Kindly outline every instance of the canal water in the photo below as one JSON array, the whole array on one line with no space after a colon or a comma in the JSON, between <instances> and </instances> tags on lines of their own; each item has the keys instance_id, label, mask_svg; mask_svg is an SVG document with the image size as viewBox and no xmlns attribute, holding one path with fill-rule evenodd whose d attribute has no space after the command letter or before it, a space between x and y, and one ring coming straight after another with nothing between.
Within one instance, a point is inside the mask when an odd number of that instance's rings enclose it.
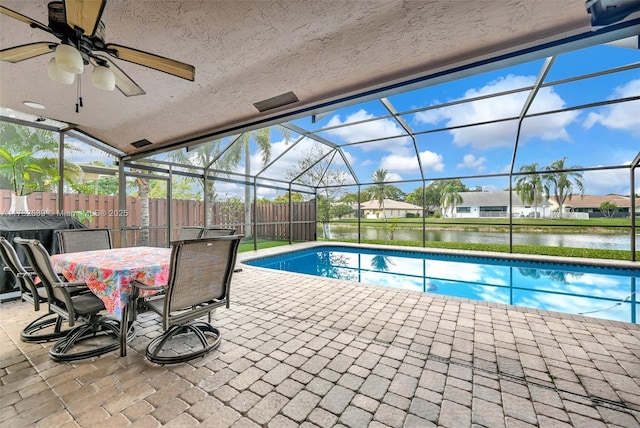
<instances>
[{"instance_id":1,"label":"canal water","mask_svg":"<svg viewBox=\"0 0 640 428\"><path fill-rule=\"evenodd\" d=\"M630 250L630 235L626 233L617 234L569 233L519 233L513 232L513 245L524 245L587 248L617 250ZM428 241L478 243L497 244L509 244L509 233L497 232L487 232L452 230L427 230L426 239ZM357 228L331 225L331 239L357 240ZM422 241L422 229L406 229L396 228L394 235L394 241ZM378 228L371 228L363 227L361 233L361 240L388 240L386 229ZM636 246L640 248L640 235L636 233Z\"/></svg>"}]
</instances>

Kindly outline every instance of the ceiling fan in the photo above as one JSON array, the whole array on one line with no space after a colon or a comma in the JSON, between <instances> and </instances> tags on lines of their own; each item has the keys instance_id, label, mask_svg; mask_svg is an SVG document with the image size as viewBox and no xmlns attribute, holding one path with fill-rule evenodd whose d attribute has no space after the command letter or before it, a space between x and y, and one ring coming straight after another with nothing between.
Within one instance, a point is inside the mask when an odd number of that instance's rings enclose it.
<instances>
[{"instance_id":1,"label":"ceiling fan","mask_svg":"<svg viewBox=\"0 0 640 428\"><path fill-rule=\"evenodd\" d=\"M0 50L0 60L15 63L55 51L55 55L48 64L48 75L55 81L69 84L73 83L75 75L83 73L84 65L92 64L94 68L92 78L94 85L102 89L109 90L116 88L126 96L144 95L145 91L111 60L109 56L164 72L194 82L195 68L191 65L126 46L105 42L106 29L101 17L107 0L65 0L48 2L48 26L0 5L1 13L49 33L60 39L60 43L45 41L26 44Z\"/></svg>"}]
</instances>

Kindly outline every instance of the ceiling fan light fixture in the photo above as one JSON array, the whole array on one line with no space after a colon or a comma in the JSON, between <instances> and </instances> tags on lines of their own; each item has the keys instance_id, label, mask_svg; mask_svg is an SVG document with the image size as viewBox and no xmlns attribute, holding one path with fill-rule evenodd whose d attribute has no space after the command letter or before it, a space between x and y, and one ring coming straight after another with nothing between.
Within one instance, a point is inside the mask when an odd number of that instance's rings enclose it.
<instances>
[{"instance_id":1,"label":"ceiling fan light fixture","mask_svg":"<svg viewBox=\"0 0 640 428\"><path fill-rule=\"evenodd\" d=\"M100 89L108 91L113 91L115 88L115 76L113 72L107 67L98 65L99 66L95 66L92 75L92 79L94 86Z\"/></svg>"},{"instance_id":2,"label":"ceiling fan light fixture","mask_svg":"<svg viewBox=\"0 0 640 428\"><path fill-rule=\"evenodd\" d=\"M54 81L65 84L72 84L75 78L75 74L66 71L59 67L57 63L55 58L51 58L48 64L47 68L48 76Z\"/></svg>"},{"instance_id":3,"label":"ceiling fan light fixture","mask_svg":"<svg viewBox=\"0 0 640 428\"><path fill-rule=\"evenodd\" d=\"M82 74L84 70L84 64L83 59L79 51L73 46L66 44L61 44L56 47L55 54L55 60L57 64L62 70L75 74Z\"/></svg>"}]
</instances>

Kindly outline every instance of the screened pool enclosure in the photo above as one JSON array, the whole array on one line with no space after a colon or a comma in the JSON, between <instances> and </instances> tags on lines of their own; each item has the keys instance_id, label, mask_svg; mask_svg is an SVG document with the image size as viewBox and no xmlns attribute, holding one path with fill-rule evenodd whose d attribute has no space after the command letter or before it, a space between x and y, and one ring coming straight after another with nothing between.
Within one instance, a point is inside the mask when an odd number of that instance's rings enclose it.
<instances>
[{"instance_id":1,"label":"screened pool enclosure","mask_svg":"<svg viewBox=\"0 0 640 428\"><path fill-rule=\"evenodd\" d=\"M629 40L585 47L555 46L551 56L513 57L497 66L456 70L326 106L321 113L301 113L244 129L198 139L130 157L84 134L68 129L68 124L2 108L2 146L15 156L28 153L26 160L47 159L51 172L41 170L22 177L30 213L63 213L75 216L90 227L112 227L117 246L155 245L168 246L185 226L232 227L244 236L245 249L319 239L549 254L557 247L581 249L580 255L603 256L601 250L620 253L615 257L636 260L640 144L640 49L627 46ZM3 212L10 212L14 182L6 173L1 179Z\"/></svg>"}]
</instances>

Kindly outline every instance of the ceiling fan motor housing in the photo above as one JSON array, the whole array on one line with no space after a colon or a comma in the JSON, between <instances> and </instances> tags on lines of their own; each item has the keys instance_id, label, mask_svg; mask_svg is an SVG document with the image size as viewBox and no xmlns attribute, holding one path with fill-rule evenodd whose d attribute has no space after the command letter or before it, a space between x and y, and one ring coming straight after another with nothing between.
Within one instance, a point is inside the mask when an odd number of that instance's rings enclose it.
<instances>
[{"instance_id":1,"label":"ceiling fan motor housing","mask_svg":"<svg viewBox=\"0 0 640 428\"><path fill-rule=\"evenodd\" d=\"M63 6L62 1L53 1L48 4L48 12L49 26L56 36L66 34L69 27L66 23L64 4Z\"/></svg>"},{"instance_id":2,"label":"ceiling fan motor housing","mask_svg":"<svg viewBox=\"0 0 640 428\"><path fill-rule=\"evenodd\" d=\"M88 37L72 28L67 23L66 18L65 7L63 1L53 1L48 4L48 10L49 26L55 35L62 40L70 41L76 47L80 50L86 60L87 54L94 50L101 50L104 48L106 35L106 28L103 22L99 20L94 36Z\"/></svg>"}]
</instances>

